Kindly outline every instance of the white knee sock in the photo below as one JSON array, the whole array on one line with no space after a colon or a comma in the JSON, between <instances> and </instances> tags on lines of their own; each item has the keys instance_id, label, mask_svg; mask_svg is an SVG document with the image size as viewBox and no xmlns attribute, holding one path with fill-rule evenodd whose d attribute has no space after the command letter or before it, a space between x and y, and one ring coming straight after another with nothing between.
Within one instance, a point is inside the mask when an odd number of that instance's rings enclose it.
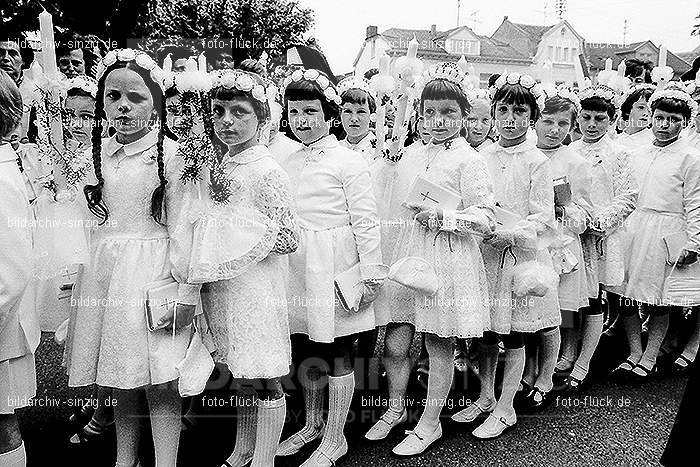
<instances>
[{"instance_id":1,"label":"white knee sock","mask_svg":"<svg viewBox=\"0 0 700 467\"><path fill-rule=\"evenodd\" d=\"M239 391L240 402L237 408L237 424L234 450L226 461L233 467L239 467L245 465L250 459L253 454L255 448L256 434L256 420L258 412L258 408L256 404L259 402L254 391L243 392Z\"/></svg>"},{"instance_id":2,"label":"white knee sock","mask_svg":"<svg viewBox=\"0 0 700 467\"><path fill-rule=\"evenodd\" d=\"M542 331L538 333L540 342L539 351L539 374L534 385L543 391L548 392L552 389L553 385L552 379L560 346L560 331L559 326L547 331Z\"/></svg>"},{"instance_id":3,"label":"white knee sock","mask_svg":"<svg viewBox=\"0 0 700 467\"><path fill-rule=\"evenodd\" d=\"M669 314L663 315L651 315L649 319L649 329L647 345L639 364L643 365L645 368L650 369L655 365L659 350L668 330L669 324Z\"/></svg>"},{"instance_id":4,"label":"white knee sock","mask_svg":"<svg viewBox=\"0 0 700 467\"><path fill-rule=\"evenodd\" d=\"M556 366L556 368L563 371L566 370L570 370L573 366L576 356L578 348L578 329L574 328L560 328L561 340L561 356Z\"/></svg>"},{"instance_id":5,"label":"white knee sock","mask_svg":"<svg viewBox=\"0 0 700 467\"><path fill-rule=\"evenodd\" d=\"M274 460L285 420L286 412L286 402L284 396L274 400L258 400L257 416L257 420L254 455L251 467L269 467L274 465Z\"/></svg>"},{"instance_id":6,"label":"white knee sock","mask_svg":"<svg viewBox=\"0 0 700 467\"><path fill-rule=\"evenodd\" d=\"M584 315L582 329L582 344L581 351L572 371L571 376L579 380L583 380L588 374L590 362L599 342L603 327L603 313L592 315Z\"/></svg>"},{"instance_id":7,"label":"white knee sock","mask_svg":"<svg viewBox=\"0 0 700 467\"><path fill-rule=\"evenodd\" d=\"M416 428L417 432L421 432L425 435L430 435L435 431L440 423L440 416L450 389L452 383L454 370L452 354L448 351L449 347L442 348L443 352L438 352L436 348L429 347L429 369L427 395L425 407Z\"/></svg>"},{"instance_id":8,"label":"white knee sock","mask_svg":"<svg viewBox=\"0 0 700 467\"><path fill-rule=\"evenodd\" d=\"M513 401L523 374L525 363L525 348L521 347L516 349L505 349L505 363L501 395L497 403L494 413L501 415L509 415L514 413Z\"/></svg>"},{"instance_id":9,"label":"white knee sock","mask_svg":"<svg viewBox=\"0 0 700 467\"><path fill-rule=\"evenodd\" d=\"M482 409L486 409L492 406L495 401L495 387L496 371L498 360L499 348L498 344L488 345L482 342L479 348L480 386L480 396L477 402Z\"/></svg>"},{"instance_id":10,"label":"white knee sock","mask_svg":"<svg viewBox=\"0 0 700 467\"><path fill-rule=\"evenodd\" d=\"M329 376L329 409L326 429L321 444L318 449L330 457L333 457L335 451L346 443L344 435L344 427L347 420L349 409L354 392L355 385L354 372L344 376L336 377Z\"/></svg>"},{"instance_id":11,"label":"white knee sock","mask_svg":"<svg viewBox=\"0 0 700 467\"><path fill-rule=\"evenodd\" d=\"M22 442L16 449L0 454L0 467L26 467L26 455L24 443Z\"/></svg>"}]
</instances>

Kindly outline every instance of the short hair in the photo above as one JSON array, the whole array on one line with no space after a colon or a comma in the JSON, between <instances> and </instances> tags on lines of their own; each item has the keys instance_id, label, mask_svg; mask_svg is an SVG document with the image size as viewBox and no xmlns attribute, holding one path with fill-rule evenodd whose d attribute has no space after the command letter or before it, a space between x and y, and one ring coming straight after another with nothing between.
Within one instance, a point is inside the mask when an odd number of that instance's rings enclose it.
<instances>
[{"instance_id":1,"label":"short hair","mask_svg":"<svg viewBox=\"0 0 700 467\"><path fill-rule=\"evenodd\" d=\"M552 96L545 101L545 106L541 114L552 114L569 111L570 113L572 127L575 123L578 115L577 109L574 103L567 99L560 96Z\"/></svg>"},{"instance_id":2,"label":"short hair","mask_svg":"<svg viewBox=\"0 0 700 467\"><path fill-rule=\"evenodd\" d=\"M69 88L66 92L66 97L88 97L92 99L96 99L90 93L81 88L77 87Z\"/></svg>"},{"instance_id":3,"label":"short hair","mask_svg":"<svg viewBox=\"0 0 700 467\"><path fill-rule=\"evenodd\" d=\"M372 68L368 70L363 75L365 79L369 80L374 76L379 74L379 70L376 68Z\"/></svg>"},{"instance_id":4,"label":"short hair","mask_svg":"<svg viewBox=\"0 0 700 467\"><path fill-rule=\"evenodd\" d=\"M451 99L457 101L464 117L468 114L471 109L471 106L466 95L458 85L449 81L442 79L435 79L426 84L422 91L420 101L420 109L422 114L423 108L424 100L440 100Z\"/></svg>"},{"instance_id":5,"label":"short hair","mask_svg":"<svg viewBox=\"0 0 700 467\"><path fill-rule=\"evenodd\" d=\"M692 111L689 105L685 102L681 100L664 97L654 101L651 105L652 114L657 109L667 112L681 114L686 122L692 117Z\"/></svg>"},{"instance_id":6,"label":"short hair","mask_svg":"<svg viewBox=\"0 0 700 467\"><path fill-rule=\"evenodd\" d=\"M340 110L339 106L333 102L329 102L325 96L322 90L316 81L302 79L299 81L293 81L286 87L284 95L285 116L287 113L289 101L314 100L320 100L324 114L324 119L327 121L339 118Z\"/></svg>"},{"instance_id":7,"label":"short hair","mask_svg":"<svg viewBox=\"0 0 700 467\"><path fill-rule=\"evenodd\" d=\"M645 99L648 103L650 97L653 93L653 89L646 89L642 88L636 90L629 95L622 104L620 109L622 121L628 121L633 105L641 99Z\"/></svg>"},{"instance_id":8,"label":"short hair","mask_svg":"<svg viewBox=\"0 0 700 467\"><path fill-rule=\"evenodd\" d=\"M634 78L644 73L644 83L652 83L651 75L651 71L653 67L652 63L648 61L635 58L627 59L626 58L625 63L626 67L625 76L629 78Z\"/></svg>"},{"instance_id":9,"label":"short hair","mask_svg":"<svg viewBox=\"0 0 700 467\"><path fill-rule=\"evenodd\" d=\"M495 115L495 108L497 103L502 102L514 105L528 105L531 111L530 120L535 123L540 117L540 110L537 104L537 100L531 91L519 84L505 84L496 91L492 101L492 114Z\"/></svg>"},{"instance_id":10,"label":"short hair","mask_svg":"<svg viewBox=\"0 0 700 467\"><path fill-rule=\"evenodd\" d=\"M32 48L27 46L28 42L24 33L21 33L14 37L10 33L6 32L2 32L0 35L0 42L9 42L17 44L22 60L22 69L28 69L33 61L34 59L34 52Z\"/></svg>"},{"instance_id":11,"label":"short hair","mask_svg":"<svg viewBox=\"0 0 700 467\"><path fill-rule=\"evenodd\" d=\"M581 100L581 106L582 110L594 111L607 113L611 121L615 119L616 111L615 104L601 97L597 96L593 96L588 98Z\"/></svg>"},{"instance_id":12,"label":"short hair","mask_svg":"<svg viewBox=\"0 0 700 467\"><path fill-rule=\"evenodd\" d=\"M370 113L376 113L376 103L374 98L365 91L355 88L350 88L341 94L342 103L351 103L359 105L363 105L367 103Z\"/></svg>"},{"instance_id":13,"label":"short hair","mask_svg":"<svg viewBox=\"0 0 700 467\"><path fill-rule=\"evenodd\" d=\"M488 86L489 88L494 86L496 82L501 75L499 74L493 74L489 77L488 82Z\"/></svg>"},{"instance_id":14,"label":"short hair","mask_svg":"<svg viewBox=\"0 0 700 467\"><path fill-rule=\"evenodd\" d=\"M237 69L248 72L257 74L263 77L267 76L267 72L263 64L258 61L254 59L243 59L236 67Z\"/></svg>"},{"instance_id":15,"label":"short hair","mask_svg":"<svg viewBox=\"0 0 700 467\"><path fill-rule=\"evenodd\" d=\"M270 120L270 110L267 101L262 102L255 98L249 93L235 89L231 89L222 87L216 87L211 92L211 99L230 101L236 99L243 99L247 101L251 104L256 115L260 123L264 123L265 121Z\"/></svg>"},{"instance_id":16,"label":"short hair","mask_svg":"<svg viewBox=\"0 0 700 467\"><path fill-rule=\"evenodd\" d=\"M4 71L0 69L0 138L4 138L11 134L17 127L20 123L22 118L23 110L22 100L20 92L17 86L10 76Z\"/></svg>"}]
</instances>

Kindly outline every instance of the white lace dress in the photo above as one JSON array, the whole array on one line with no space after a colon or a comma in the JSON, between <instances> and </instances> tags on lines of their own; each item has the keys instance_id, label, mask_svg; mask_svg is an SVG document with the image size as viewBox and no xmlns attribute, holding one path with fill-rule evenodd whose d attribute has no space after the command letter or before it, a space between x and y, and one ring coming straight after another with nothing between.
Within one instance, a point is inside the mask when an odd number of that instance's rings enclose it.
<instances>
[{"instance_id":1,"label":"white lace dress","mask_svg":"<svg viewBox=\"0 0 700 467\"><path fill-rule=\"evenodd\" d=\"M180 183L181 159L175 156L177 144L166 139L164 143L165 174L168 181L166 192L167 225L157 224L151 216L151 195L159 183L156 160L157 132L154 130L135 142L125 145L119 144L114 137L103 140L101 165L104 181L103 199L109 211L107 222L94 228L90 240L90 261L77 285L74 336L69 358L69 386L83 386L92 384L121 389L130 389L173 381L179 376L175 366L183 359L189 342L191 330L187 327L178 330L174 338L168 330L149 331L146 324L143 301L144 285L172 277L179 282L179 303L198 304L200 286L187 283L187 262L189 258L189 245L170 241L170 234L180 221L181 203L189 188Z\"/></svg>"},{"instance_id":2,"label":"white lace dress","mask_svg":"<svg viewBox=\"0 0 700 467\"><path fill-rule=\"evenodd\" d=\"M591 201L593 205L593 221L601 226L605 233L603 237L587 233L582 234L582 241L590 298L598 297L600 284L608 288L621 286L624 280L624 256L623 252L626 230L625 221L635 208L638 190L632 171L629 152L606 135L595 143L586 143L581 139L573 143L569 147L583 156L590 166L592 178Z\"/></svg>"},{"instance_id":3,"label":"white lace dress","mask_svg":"<svg viewBox=\"0 0 700 467\"><path fill-rule=\"evenodd\" d=\"M230 243L240 241L238 233L231 234L230 224L242 219L259 219L263 216L268 219L266 231L250 246L249 251L234 261L219 265L210 275L212 282L202 286L202 304L215 347L214 360L227 365L234 377L247 379L280 377L288 374L291 361L290 337L285 286L287 271L287 255L297 249L298 231L286 173L281 169L265 146L258 145L232 156L224 155L225 170L233 192L223 209L238 216L221 217L217 228L194 240L205 243L194 251L217 247L216 241L211 239L210 234L224 236ZM200 257L211 257L205 253Z\"/></svg>"},{"instance_id":4,"label":"white lace dress","mask_svg":"<svg viewBox=\"0 0 700 467\"><path fill-rule=\"evenodd\" d=\"M623 295L641 302L656 305L660 304L663 297L663 285L672 268L666 262L667 255L663 242L663 236L685 231L688 239L685 249L700 252L700 153L682 138L666 147L649 146L641 148L632 155L634 173L640 187L637 209L631 214L628 220L626 251L626 281Z\"/></svg>"},{"instance_id":5,"label":"white lace dress","mask_svg":"<svg viewBox=\"0 0 700 467\"><path fill-rule=\"evenodd\" d=\"M428 332L443 337L456 337L464 338L481 337L489 327L488 291L484 265L479 248L480 237L470 234L467 230L477 231L485 235L489 234L495 226L493 215L494 203L491 181L485 163L463 138L457 138L447 144L413 144L397 164L395 188L391 200L391 219L396 220L398 233L391 257L392 264L405 256L420 256L433 265L440 282L440 288L435 296L429 297L392 281L388 281L377 305L379 324L385 325L390 322L410 323L420 332ZM433 182L460 194L462 200L457 212L446 212L442 231L431 231L414 221L415 211L402 206L408 195L411 184L417 175L421 175Z\"/></svg>"},{"instance_id":6,"label":"white lace dress","mask_svg":"<svg viewBox=\"0 0 700 467\"><path fill-rule=\"evenodd\" d=\"M578 263L577 269L568 273L560 274L559 287L559 301L561 310L577 311L581 308L588 306L588 291L582 247L580 235L586 230L592 209L590 194L592 180L588 164L580 155L565 145L553 150L541 150L550 160L552 175L555 179L566 176L570 184L572 197L570 204L566 206L564 216L557 221L557 230L550 249L555 254L557 248L566 248L575 254Z\"/></svg>"},{"instance_id":7,"label":"white lace dress","mask_svg":"<svg viewBox=\"0 0 700 467\"><path fill-rule=\"evenodd\" d=\"M335 296L334 279L338 274L348 271L359 262L361 280L381 278L380 230L376 205L368 166L360 154L341 146L334 135L329 135L281 160L280 165L289 175L291 190L295 197L300 229L300 243L297 251L289 255L288 296L290 325L291 333L307 334L312 341L329 343L337 337L351 335L376 327L374 307L370 305L356 313L345 311Z\"/></svg>"},{"instance_id":8,"label":"white lace dress","mask_svg":"<svg viewBox=\"0 0 700 467\"><path fill-rule=\"evenodd\" d=\"M527 140L521 144L507 148L495 144L486 148L480 153L486 162L494 185L495 198L497 205L520 216L523 228L530 232L530 240L516 243L509 250L487 243L481 245L487 273L491 300L491 331L501 334L508 334L512 331L519 332L535 332L542 329L560 325L561 319L557 289L551 289L542 297L527 296L518 298L513 294L513 268L518 262L535 261L548 268L552 268L551 256L548 249L555 226L554 211L553 177L549 160L538 150L533 142Z\"/></svg>"}]
</instances>

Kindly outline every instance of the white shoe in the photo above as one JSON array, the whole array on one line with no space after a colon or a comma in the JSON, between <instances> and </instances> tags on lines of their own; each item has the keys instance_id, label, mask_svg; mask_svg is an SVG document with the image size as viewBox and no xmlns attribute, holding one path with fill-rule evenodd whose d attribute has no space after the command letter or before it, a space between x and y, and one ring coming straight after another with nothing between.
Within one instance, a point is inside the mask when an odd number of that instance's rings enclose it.
<instances>
[{"instance_id":1,"label":"white shoe","mask_svg":"<svg viewBox=\"0 0 700 467\"><path fill-rule=\"evenodd\" d=\"M429 446L442 437L442 431L441 424L439 423L435 431L427 436L422 436L416 433L415 429L410 431L406 431L407 435L402 442L397 445L392 451L395 455L402 456L414 456L423 453Z\"/></svg>"},{"instance_id":2,"label":"white shoe","mask_svg":"<svg viewBox=\"0 0 700 467\"><path fill-rule=\"evenodd\" d=\"M517 418L514 412L513 417L495 416L492 412L485 421L477 428L472 433L474 437L481 439L493 439L498 437L508 430L515 426Z\"/></svg>"},{"instance_id":3,"label":"white shoe","mask_svg":"<svg viewBox=\"0 0 700 467\"><path fill-rule=\"evenodd\" d=\"M494 410L495 406L495 401L489 408L483 408L475 402L470 404L464 409L452 415L451 419L456 422L461 423L472 423L479 417L483 414L489 414Z\"/></svg>"},{"instance_id":4,"label":"white shoe","mask_svg":"<svg viewBox=\"0 0 700 467\"><path fill-rule=\"evenodd\" d=\"M406 422L407 418L407 413L405 409L403 409L400 416L395 418L394 421L388 420L388 414L392 411L387 410L373 426L368 431L365 435L365 438L372 441L376 441L385 439L393 428L402 423Z\"/></svg>"},{"instance_id":5,"label":"white shoe","mask_svg":"<svg viewBox=\"0 0 700 467\"><path fill-rule=\"evenodd\" d=\"M277 449L276 456L290 456L297 453L306 445L322 437L325 430L325 424L322 424L318 429L318 431L308 439L303 436L300 431L293 434L285 440L281 442Z\"/></svg>"},{"instance_id":6,"label":"white shoe","mask_svg":"<svg viewBox=\"0 0 700 467\"><path fill-rule=\"evenodd\" d=\"M320 447L314 451L311 455L300 467L331 467L335 466L338 460L348 452L348 446L345 438L343 435L341 446L337 447L331 454L327 454L326 452L322 451Z\"/></svg>"}]
</instances>

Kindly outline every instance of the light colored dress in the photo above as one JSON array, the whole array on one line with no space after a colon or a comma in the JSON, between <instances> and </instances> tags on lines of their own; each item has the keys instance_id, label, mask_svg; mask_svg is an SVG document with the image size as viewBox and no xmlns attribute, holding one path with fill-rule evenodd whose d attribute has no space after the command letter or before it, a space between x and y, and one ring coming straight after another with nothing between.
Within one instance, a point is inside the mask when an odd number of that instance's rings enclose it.
<instances>
[{"instance_id":1,"label":"light colored dress","mask_svg":"<svg viewBox=\"0 0 700 467\"><path fill-rule=\"evenodd\" d=\"M0 199L0 252L0 334L0 414L13 414L14 410L29 405L29 400L36 395L36 379L34 361L34 353L39 344L40 332L34 309L34 302L31 288L32 262L31 213L24 180L17 164L17 154L9 144L0 144L0 185L2 192Z\"/></svg>"},{"instance_id":2,"label":"light colored dress","mask_svg":"<svg viewBox=\"0 0 700 467\"><path fill-rule=\"evenodd\" d=\"M355 313L345 311L335 296L334 277L347 271L359 263L361 280L382 279L382 258L380 246L380 227L368 164L359 153L341 146L335 136L329 135L278 161L289 176L291 190L295 198L300 229L300 243L297 251L289 255L288 297L290 326L291 333L307 334L312 341L330 343L337 337L346 336L373 329L376 325L374 308L371 304Z\"/></svg>"},{"instance_id":3,"label":"light colored dress","mask_svg":"<svg viewBox=\"0 0 700 467\"><path fill-rule=\"evenodd\" d=\"M561 146L553 150L541 149L542 153L549 158L553 177L558 178L566 176L570 184L572 197L571 202L565 209L564 216L557 221L556 237L551 246L560 245L574 253L579 263L577 269L568 273L560 274L559 287L559 303L562 310L576 311L589 305L588 300L588 292L583 253L580 236L586 229L592 207L590 199L590 193L592 180L588 164L580 155L566 146Z\"/></svg>"},{"instance_id":4,"label":"light colored dress","mask_svg":"<svg viewBox=\"0 0 700 467\"><path fill-rule=\"evenodd\" d=\"M283 256L296 250L298 243L298 230L286 173L281 169L265 146L257 145L232 156L224 155L225 171L233 189L233 193L223 208L250 220L264 215L269 221L270 228L250 250L253 254L250 261L238 261L225 267L227 279L205 284L202 289L202 305L216 349L213 359L227 365L235 378L273 378L287 375L291 361L291 348L285 285L287 274L287 258ZM215 248L215 244L204 237L199 239ZM219 233L230 231L224 226ZM234 243L237 238L227 238Z\"/></svg>"},{"instance_id":5,"label":"light colored dress","mask_svg":"<svg viewBox=\"0 0 700 467\"><path fill-rule=\"evenodd\" d=\"M688 239L684 249L700 253L700 153L682 138L664 147L649 145L633 153L633 169L640 186L639 198L637 208L628 219L626 259L626 285L623 295L643 303L657 305L661 303L664 282L672 269L666 262L667 257L663 237L670 234L685 231Z\"/></svg>"},{"instance_id":6,"label":"light colored dress","mask_svg":"<svg viewBox=\"0 0 700 467\"><path fill-rule=\"evenodd\" d=\"M626 148L629 152L636 151L638 148L650 145L654 139L653 132L649 129L644 129L631 135L624 132L620 133L614 141Z\"/></svg>"},{"instance_id":7,"label":"light colored dress","mask_svg":"<svg viewBox=\"0 0 700 467\"><path fill-rule=\"evenodd\" d=\"M157 224L151 216L151 195L159 183L156 160L157 130L153 130L137 141L124 145L117 142L115 137L104 139L102 143L101 167L104 179L103 199L109 211L109 219L92 230L90 241L91 257L78 284L77 303L69 370L69 386L83 386L95 383L101 386L123 389L130 389L172 381L178 378L176 366L184 357L190 338L190 326L179 329L173 340L171 331L163 329L152 332L147 329L143 301L144 287L150 283L174 277L179 283L179 303L198 304L200 286L187 283L187 265L191 241L170 241L170 234L181 221L181 203L190 188L181 182L182 159L176 156L176 143L166 139L164 143L165 174L168 181L166 189L166 225Z\"/></svg>"},{"instance_id":8,"label":"light colored dress","mask_svg":"<svg viewBox=\"0 0 700 467\"><path fill-rule=\"evenodd\" d=\"M339 141L341 145L349 149L351 149L361 153L369 165L371 165L375 161L376 145L377 140L375 134L370 131L364 138L357 143L354 144L349 142L346 138Z\"/></svg>"},{"instance_id":9,"label":"light colored dress","mask_svg":"<svg viewBox=\"0 0 700 467\"><path fill-rule=\"evenodd\" d=\"M488 287L479 245L482 238L467 232L476 231L486 236L490 234L495 226L493 210L495 206L490 178L485 163L463 138L456 138L448 143L424 145L418 142L411 146L397 164L395 188L391 200L391 218L396 221L399 231L391 257L391 263L408 256L420 256L434 266L441 286L434 297L429 297L392 281L388 281L379 299L388 301L386 306L377 305L379 323L385 325L390 322L409 323L415 326L416 331L432 333L442 337L456 337L464 338L481 337L489 327ZM412 182L419 174L440 186L460 194L461 202L456 212L445 211L442 231L431 231L414 221L415 211L401 205L408 196Z\"/></svg>"},{"instance_id":10,"label":"light colored dress","mask_svg":"<svg viewBox=\"0 0 700 467\"><path fill-rule=\"evenodd\" d=\"M304 145L288 137L283 133L278 131L268 144L268 148L275 160L279 162L282 159L287 157L298 150Z\"/></svg>"},{"instance_id":11,"label":"light colored dress","mask_svg":"<svg viewBox=\"0 0 700 467\"><path fill-rule=\"evenodd\" d=\"M552 169L548 160L531 140L527 140L517 145L505 148L497 144L487 147L480 154L486 162L493 182L496 202L500 207L520 216L523 229L530 232L530 240L526 242L517 242L509 250L490 243L483 243L481 248L487 273L491 300L491 331L504 335L513 332L532 332L559 325L561 318L557 289L551 289L542 297L527 296L518 298L513 294L513 268L518 262L535 261L546 268L553 268L548 246L555 228L553 183Z\"/></svg>"},{"instance_id":12,"label":"light colored dress","mask_svg":"<svg viewBox=\"0 0 700 467\"><path fill-rule=\"evenodd\" d=\"M587 143L582 139L572 143L569 147L583 156L590 166L592 179L591 200L593 207L593 221L598 221L605 233L605 237L584 233L582 237L582 241L590 298L598 297L600 284L608 288L622 285L624 279L625 259L623 254L626 218L635 210L638 190L632 171L629 151L606 135L595 143Z\"/></svg>"}]
</instances>

